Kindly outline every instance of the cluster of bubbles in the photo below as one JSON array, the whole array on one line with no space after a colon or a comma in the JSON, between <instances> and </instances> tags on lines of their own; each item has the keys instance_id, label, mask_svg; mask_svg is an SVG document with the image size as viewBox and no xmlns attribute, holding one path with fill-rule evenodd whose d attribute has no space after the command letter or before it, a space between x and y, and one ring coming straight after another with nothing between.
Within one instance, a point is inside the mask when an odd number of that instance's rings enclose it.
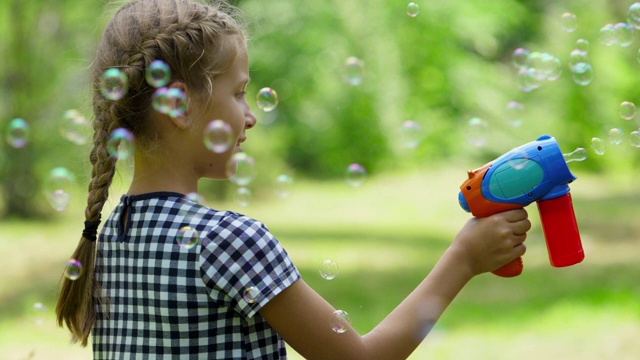
<instances>
[{"instance_id":1,"label":"cluster of bubbles","mask_svg":"<svg viewBox=\"0 0 640 360\"><path fill-rule=\"evenodd\" d=\"M326 280L332 280L336 278L338 274L339 271L337 263L335 261L328 259L329 260L324 260L321 265L319 271L321 277Z\"/></svg>"},{"instance_id":2,"label":"cluster of bubbles","mask_svg":"<svg viewBox=\"0 0 640 360\"><path fill-rule=\"evenodd\" d=\"M518 48L513 51L512 57L513 65L518 69L517 79L520 89L525 92L530 92L540 87L544 81L554 81L558 79L562 72L562 63L557 57L549 53L536 51L532 52L525 48Z\"/></svg>"},{"instance_id":3,"label":"cluster of bubbles","mask_svg":"<svg viewBox=\"0 0 640 360\"><path fill-rule=\"evenodd\" d=\"M349 315L346 311L340 310L336 310L331 314L330 325L331 329L335 332L339 334L343 334L348 330L351 323L351 319Z\"/></svg>"}]
</instances>

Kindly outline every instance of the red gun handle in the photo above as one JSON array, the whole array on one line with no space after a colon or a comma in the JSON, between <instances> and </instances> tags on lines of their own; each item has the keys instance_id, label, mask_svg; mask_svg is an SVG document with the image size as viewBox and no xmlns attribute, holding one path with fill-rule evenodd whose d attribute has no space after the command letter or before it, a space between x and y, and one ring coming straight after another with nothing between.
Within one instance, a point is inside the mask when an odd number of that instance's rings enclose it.
<instances>
[{"instance_id":1,"label":"red gun handle","mask_svg":"<svg viewBox=\"0 0 640 360\"><path fill-rule=\"evenodd\" d=\"M518 257L518 258L513 260L505 265L501 267L496 270L492 271L492 273L498 276L505 277L514 277L520 275L522 272L524 267L522 257Z\"/></svg>"}]
</instances>

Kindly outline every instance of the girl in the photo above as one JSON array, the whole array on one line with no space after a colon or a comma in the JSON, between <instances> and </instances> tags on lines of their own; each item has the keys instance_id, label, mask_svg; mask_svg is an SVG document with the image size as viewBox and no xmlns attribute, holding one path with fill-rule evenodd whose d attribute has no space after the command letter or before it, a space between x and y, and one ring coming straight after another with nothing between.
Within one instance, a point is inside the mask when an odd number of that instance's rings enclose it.
<instances>
[{"instance_id":1,"label":"girl","mask_svg":"<svg viewBox=\"0 0 640 360\"><path fill-rule=\"evenodd\" d=\"M347 322L343 333L335 333L329 325L335 309L306 284L281 245L261 222L237 213L212 209L185 198L185 194L196 192L199 178L227 179L225 168L232 154L243 151L240 147L257 121L244 96L249 77L246 35L231 6L219 3L206 5L189 0L132 0L114 15L102 36L93 66L94 145L89 157L93 167L85 216L85 229L72 257L84 264L84 274L74 281L65 278L56 310L59 326L66 325L76 340L86 347L91 333L95 359L163 358L234 359L267 359L286 358L285 341L306 358L371 359L401 359L409 356L460 290L474 276L495 269L524 254L526 233L531 225L524 210L515 210L480 219L470 218L424 281L386 318L369 333L361 337ZM130 187L97 235L102 209L115 171L116 159L106 150L110 134L119 127L132 131L136 140L134 175ZM173 77L167 87L183 91L188 97L186 112L168 115L153 110L152 97L155 89L145 81L145 71L155 59L168 63ZM233 147L222 153L210 152L203 143L203 130L212 119L222 119L232 128ZM129 91L118 100L107 100L99 90L102 75L111 68L121 69L129 79ZM198 241L194 247L180 246L175 239L191 235Z\"/></svg>"}]
</instances>

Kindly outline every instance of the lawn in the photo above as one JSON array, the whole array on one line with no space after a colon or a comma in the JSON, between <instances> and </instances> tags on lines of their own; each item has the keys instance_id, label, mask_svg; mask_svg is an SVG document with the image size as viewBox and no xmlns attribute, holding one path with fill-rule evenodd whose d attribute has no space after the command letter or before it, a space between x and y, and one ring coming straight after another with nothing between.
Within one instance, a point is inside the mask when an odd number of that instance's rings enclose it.
<instances>
[{"instance_id":1,"label":"lawn","mask_svg":"<svg viewBox=\"0 0 640 360\"><path fill-rule=\"evenodd\" d=\"M517 278L503 279L487 274L475 278L457 298L411 359L637 359L640 352L640 275L640 224L638 217L640 194L631 177L615 179L578 174L579 180L572 184L574 203L586 254L586 261L576 266L558 269L549 265L535 205L528 208L533 224L528 240L528 252L525 257L525 272ZM281 199L268 192L257 192L255 201L245 209L233 204L220 204L220 208L229 207L239 210L265 222L288 250L307 282L336 307L349 313L357 330L365 334L397 305L426 275L468 216L457 205L457 186L464 179L466 167L462 165L414 173L390 174L368 179L362 188L354 189L341 182L296 182L291 198ZM0 291L0 352L2 359L90 359L90 351L69 344L67 333L55 326L53 314L60 275L81 231L82 198L51 222L6 221L0 224L0 256L2 260ZM339 265L338 277L328 282L319 275L320 264L328 258ZM115 200L124 188L117 185L112 193ZM292 360L301 358L290 351Z\"/></svg>"}]
</instances>

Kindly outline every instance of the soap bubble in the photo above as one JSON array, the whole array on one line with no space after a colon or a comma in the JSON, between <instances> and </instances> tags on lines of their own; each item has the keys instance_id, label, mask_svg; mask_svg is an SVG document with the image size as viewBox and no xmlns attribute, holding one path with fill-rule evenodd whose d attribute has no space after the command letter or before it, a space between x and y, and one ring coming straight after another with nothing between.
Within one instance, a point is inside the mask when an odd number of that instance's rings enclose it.
<instances>
[{"instance_id":1,"label":"soap bubble","mask_svg":"<svg viewBox=\"0 0 640 360\"><path fill-rule=\"evenodd\" d=\"M628 10L627 15L627 19L628 23L635 27L636 29L640 29L640 2L636 2L631 5Z\"/></svg>"},{"instance_id":2,"label":"soap bubble","mask_svg":"<svg viewBox=\"0 0 640 360\"><path fill-rule=\"evenodd\" d=\"M606 145L605 141L599 138L595 137L591 139L591 146L594 152L598 155L604 155L606 152Z\"/></svg>"},{"instance_id":3,"label":"soap bubble","mask_svg":"<svg viewBox=\"0 0 640 360\"><path fill-rule=\"evenodd\" d=\"M610 46L616 43L616 36L615 29L613 24L606 24L606 25L602 27L599 31L599 39L602 44L606 46Z\"/></svg>"},{"instance_id":4,"label":"soap bubble","mask_svg":"<svg viewBox=\"0 0 640 360\"><path fill-rule=\"evenodd\" d=\"M294 184L293 178L285 174L281 174L276 178L275 187L276 195L280 198L285 198L289 197L292 193L293 182Z\"/></svg>"},{"instance_id":5,"label":"soap bubble","mask_svg":"<svg viewBox=\"0 0 640 360\"><path fill-rule=\"evenodd\" d=\"M185 249L191 249L197 245L199 241L199 234L197 230L189 226L184 226L179 230L177 235L176 240L180 248Z\"/></svg>"},{"instance_id":6,"label":"soap bubble","mask_svg":"<svg viewBox=\"0 0 640 360\"><path fill-rule=\"evenodd\" d=\"M70 280L77 280L82 274L83 266L80 261L79 261L75 259L72 259L67 262L67 265L65 269L65 276Z\"/></svg>"},{"instance_id":7,"label":"soap bubble","mask_svg":"<svg viewBox=\"0 0 640 360\"><path fill-rule=\"evenodd\" d=\"M578 39L576 42L576 49L582 51L588 52L590 45L589 41L584 39Z\"/></svg>"},{"instance_id":8,"label":"soap bubble","mask_svg":"<svg viewBox=\"0 0 640 360\"><path fill-rule=\"evenodd\" d=\"M100 88L101 93L106 99L110 100L115 101L120 99L127 93L129 84L127 75L119 69L115 68L111 68L106 70L101 79Z\"/></svg>"},{"instance_id":9,"label":"soap bubble","mask_svg":"<svg viewBox=\"0 0 640 360\"><path fill-rule=\"evenodd\" d=\"M253 287L247 287L243 293L243 297L246 302L250 304L254 303L258 300L260 296L260 292L257 288Z\"/></svg>"},{"instance_id":10,"label":"soap bubble","mask_svg":"<svg viewBox=\"0 0 640 360\"><path fill-rule=\"evenodd\" d=\"M528 67L529 61L530 52L528 49L524 48L516 48L512 54L512 61L515 67L519 69L523 69Z\"/></svg>"},{"instance_id":11,"label":"soap bubble","mask_svg":"<svg viewBox=\"0 0 640 360\"><path fill-rule=\"evenodd\" d=\"M514 127L519 127L524 123L523 117L524 109L524 105L519 102L515 101L510 101L506 107L506 117L508 124Z\"/></svg>"},{"instance_id":12,"label":"soap bubble","mask_svg":"<svg viewBox=\"0 0 640 360\"><path fill-rule=\"evenodd\" d=\"M416 17L419 13L419 5L413 2L410 2L407 6L407 15L411 17Z\"/></svg>"},{"instance_id":13,"label":"soap bubble","mask_svg":"<svg viewBox=\"0 0 640 360\"><path fill-rule=\"evenodd\" d=\"M235 202L242 207L248 207L251 203L253 199L253 194L252 192L249 188L241 186L242 187L238 187L235 193Z\"/></svg>"},{"instance_id":14,"label":"soap bubble","mask_svg":"<svg viewBox=\"0 0 640 360\"><path fill-rule=\"evenodd\" d=\"M576 66L577 65L581 63L590 63L590 60L588 52L578 49L573 49L569 56L568 64L571 71L574 71Z\"/></svg>"},{"instance_id":15,"label":"soap bubble","mask_svg":"<svg viewBox=\"0 0 640 360\"><path fill-rule=\"evenodd\" d=\"M12 147L17 149L24 148L28 144L30 135L30 126L24 119L20 118L15 118L9 122L7 128L6 139L8 144Z\"/></svg>"},{"instance_id":16,"label":"soap bubble","mask_svg":"<svg viewBox=\"0 0 640 360\"><path fill-rule=\"evenodd\" d=\"M627 120L631 120L635 117L636 113L636 107L634 103L629 101L625 101L620 104L620 107L619 112L622 119Z\"/></svg>"},{"instance_id":17,"label":"soap bubble","mask_svg":"<svg viewBox=\"0 0 640 360\"><path fill-rule=\"evenodd\" d=\"M523 68L518 71L517 77L517 81L519 86L522 91L526 92L530 92L537 89L541 86L544 76L541 72L536 69L532 68Z\"/></svg>"},{"instance_id":18,"label":"soap bubble","mask_svg":"<svg viewBox=\"0 0 640 360\"><path fill-rule=\"evenodd\" d=\"M562 65L561 61L557 57L547 53L543 53L540 60L538 69L543 75L545 80L549 81L553 81L557 80L560 76L562 72Z\"/></svg>"},{"instance_id":19,"label":"soap bubble","mask_svg":"<svg viewBox=\"0 0 640 360\"><path fill-rule=\"evenodd\" d=\"M615 39L618 44L623 47L628 47L633 42L634 34L634 27L627 23L617 23L614 27Z\"/></svg>"},{"instance_id":20,"label":"soap bubble","mask_svg":"<svg viewBox=\"0 0 640 360\"><path fill-rule=\"evenodd\" d=\"M250 156L243 152L237 152L232 155L229 160L226 167L226 175L228 176L230 181L239 186L246 186L250 184L255 177L256 170L255 169L255 160Z\"/></svg>"},{"instance_id":21,"label":"soap bubble","mask_svg":"<svg viewBox=\"0 0 640 360\"><path fill-rule=\"evenodd\" d=\"M590 63L580 62L574 67L573 72L573 79L576 84L583 86L589 85L592 81L594 76L593 69L592 65Z\"/></svg>"},{"instance_id":22,"label":"soap bubble","mask_svg":"<svg viewBox=\"0 0 640 360\"><path fill-rule=\"evenodd\" d=\"M211 151L217 153L223 153L229 150L229 149L233 144L233 134L231 126L227 123L221 120L213 120L208 125L204 133L204 142L206 147Z\"/></svg>"},{"instance_id":23,"label":"soap bubble","mask_svg":"<svg viewBox=\"0 0 640 360\"><path fill-rule=\"evenodd\" d=\"M117 128L112 132L107 144L109 155L118 160L123 160L129 158L133 153L135 151L134 136L130 131L124 128Z\"/></svg>"},{"instance_id":24,"label":"soap bubble","mask_svg":"<svg viewBox=\"0 0 640 360\"><path fill-rule=\"evenodd\" d=\"M640 131L636 130L637 131L632 131L629 136L629 142L631 146L638 148L640 148Z\"/></svg>"},{"instance_id":25,"label":"soap bubble","mask_svg":"<svg viewBox=\"0 0 640 360\"><path fill-rule=\"evenodd\" d=\"M416 122L412 120L406 120L402 125L400 129L400 141L403 146L410 149L414 149L418 147L422 140L423 130L421 126Z\"/></svg>"},{"instance_id":26,"label":"soap bubble","mask_svg":"<svg viewBox=\"0 0 640 360\"><path fill-rule=\"evenodd\" d=\"M474 117L468 121L466 128L466 133L467 141L472 145L476 147L481 147L485 146L487 142L488 130L488 123L480 118Z\"/></svg>"},{"instance_id":27,"label":"soap bubble","mask_svg":"<svg viewBox=\"0 0 640 360\"><path fill-rule=\"evenodd\" d=\"M331 329L335 332L339 334L345 333L349 329L348 325L351 324L351 319L347 312L340 310L335 310L331 317L330 323Z\"/></svg>"},{"instance_id":28,"label":"soap bubble","mask_svg":"<svg viewBox=\"0 0 640 360\"><path fill-rule=\"evenodd\" d=\"M156 88L164 87L170 82L171 78L171 72L170 68L168 64L161 60L155 60L146 68L145 75L146 80L148 84Z\"/></svg>"},{"instance_id":29,"label":"soap bubble","mask_svg":"<svg viewBox=\"0 0 640 360\"><path fill-rule=\"evenodd\" d=\"M75 186L76 179L73 173L66 168L62 167L56 167L50 172L43 185L43 190L46 198L55 211L64 211L70 203L71 197L70 193Z\"/></svg>"},{"instance_id":30,"label":"soap bubble","mask_svg":"<svg viewBox=\"0 0 640 360\"><path fill-rule=\"evenodd\" d=\"M367 173L365 168L361 165L356 163L351 163L347 168L345 174L345 178L348 185L352 187L357 188L361 187L364 183L366 179Z\"/></svg>"},{"instance_id":31,"label":"soap bubble","mask_svg":"<svg viewBox=\"0 0 640 360\"><path fill-rule=\"evenodd\" d=\"M564 31L568 32L572 32L576 30L577 26L577 19L576 15L572 13L567 12L563 14L562 13L561 19L562 27Z\"/></svg>"},{"instance_id":32,"label":"soap bubble","mask_svg":"<svg viewBox=\"0 0 640 360\"><path fill-rule=\"evenodd\" d=\"M614 145L618 145L622 143L624 139L624 132L622 129L618 128L614 128L609 131L609 139L610 143Z\"/></svg>"},{"instance_id":33,"label":"soap bubble","mask_svg":"<svg viewBox=\"0 0 640 360\"><path fill-rule=\"evenodd\" d=\"M91 132L91 127L89 122L77 109L70 109L65 112L62 120L59 126L60 133L68 140L77 145L82 145L88 142Z\"/></svg>"},{"instance_id":34,"label":"soap bubble","mask_svg":"<svg viewBox=\"0 0 640 360\"><path fill-rule=\"evenodd\" d=\"M564 160L568 163L574 161L583 161L587 159L587 153L586 149L582 148L578 148L572 152L567 154L563 154Z\"/></svg>"},{"instance_id":35,"label":"soap bubble","mask_svg":"<svg viewBox=\"0 0 640 360\"><path fill-rule=\"evenodd\" d=\"M45 319L42 317L46 315L48 309L44 304L40 302L36 302L33 306L34 314L34 321L36 325L40 326L44 325Z\"/></svg>"},{"instance_id":36,"label":"soap bubble","mask_svg":"<svg viewBox=\"0 0 640 360\"><path fill-rule=\"evenodd\" d=\"M338 274L338 266L336 262L332 260L327 260L323 261L320 267L319 272L321 277L326 280L332 280L336 278Z\"/></svg>"},{"instance_id":37,"label":"soap bubble","mask_svg":"<svg viewBox=\"0 0 640 360\"><path fill-rule=\"evenodd\" d=\"M267 112L273 111L277 106L278 104L278 96L276 91L268 87L263 87L265 88L260 89L257 94L256 101L259 108L264 111Z\"/></svg>"},{"instance_id":38,"label":"soap bubble","mask_svg":"<svg viewBox=\"0 0 640 360\"><path fill-rule=\"evenodd\" d=\"M194 203L200 204L204 204L205 202L205 198L200 194L196 192L190 192L186 194L185 194L184 198L189 201L196 202Z\"/></svg>"},{"instance_id":39,"label":"soap bubble","mask_svg":"<svg viewBox=\"0 0 640 360\"><path fill-rule=\"evenodd\" d=\"M347 83L351 85L356 86L362 84L364 76L364 62L356 57L348 57L345 62L344 69L344 78Z\"/></svg>"},{"instance_id":40,"label":"soap bubble","mask_svg":"<svg viewBox=\"0 0 640 360\"><path fill-rule=\"evenodd\" d=\"M171 88L161 87L155 91L152 97L152 107L158 112L174 118L184 115L187 108L187 97L184 91L178 88Z\"/></svg>"}]
</instances>

